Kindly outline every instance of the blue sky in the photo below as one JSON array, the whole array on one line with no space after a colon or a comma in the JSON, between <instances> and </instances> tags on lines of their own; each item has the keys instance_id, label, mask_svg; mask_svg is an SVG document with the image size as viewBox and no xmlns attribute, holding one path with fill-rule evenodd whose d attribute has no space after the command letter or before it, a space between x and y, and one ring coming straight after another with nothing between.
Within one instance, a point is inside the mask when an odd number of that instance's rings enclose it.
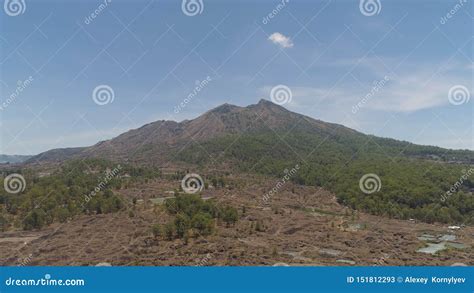
<instances>
[{"instance_id":1,"label":"blue sky","mask_svg":"<svg viewBox=\"0 0 474 293\"><path fill-rule=\"evenodd\" d=\"M112 0L105 5L103 1L18 1L22 9L18 15L4 7L0 17L1 154L34 154L57 147L87 146L156 120L180 120L193 118L218 105L228 103L244 106L255 103L262 98L271 100L271 89L278 85L288 86L292 97L283 107L325 121L339 123L368 134L451 148L474 149L473 126L473 21L473 1L402 1L374 0L376 11L372 16L359 1L195 1L199 8L196 16L183 9L181 1L126 1ZM105 84L113 90L113 97L100 106L93 98L94 88ZM177 109L199 84L199 91Z\"/></svg>"}]
</instances>

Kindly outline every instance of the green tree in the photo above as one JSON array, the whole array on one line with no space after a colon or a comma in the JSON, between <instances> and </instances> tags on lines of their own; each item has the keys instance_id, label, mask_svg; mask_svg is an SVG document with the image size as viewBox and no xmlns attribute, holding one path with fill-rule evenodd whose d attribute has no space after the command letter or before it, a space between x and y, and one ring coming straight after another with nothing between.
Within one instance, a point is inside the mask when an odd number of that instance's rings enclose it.
<instances>
[{"instance_id":1,"label":"green tree","mask_svg":"<svg viewBox=\"0 0 474 293\"><path fill-rule=\"evenodd\" d=\"M0 231L5 232L8 227L9 224L7 218L0 214Z\"/></svg>"},{"instance_id":2,"label":"green tree","mask_svg":"<svg viewBox=\"0 0 474 293\"><path fill-rule=\"evenodd\" d=\"M190 227L190 223L189 219L187 215L183 213L178 213L175 218L174 223L176 231L176 234L178 238L182 238Z\"/></svg>"},{"instance_id":3,"label":"green tree","mask_svg":"<svg viewBox=\"0 0 474 293\"><path fill-rule=\"evenodd\" d=\"M222 216L223 221L228 225L234 224L237 222L238 218L238 212L235 208L227 206L227 207L224 208Z\"/></svg>"},{"instance_id":4,"label":"green tree","mask_svg":"<svg viewBox=\"0 0 474 293\"><path fill-rule=\"evenodd\" d=\"M174 235L175 230L175 226L171 221L164 226L164 233L166 237L168 240L172 240Z\"/></svg>"},{"instance_id":5,"label":"green tree","mask_svg":"<svg viewBox=\"0 0 474 293\"><path fill-rule=\"evenodd\" d=\"M43 227L45 223L46 215L46 213L41 209L35 209L27 215L24 219L23 222L23 226L25 230L39 229Z\"/></svg>"},{"instance_id":6,"label":"green tree","mask_svg":"<svg viewBox=\"0 0 474 293\"><path fill-rule=\"evenodd\" d=\"M161 225L159 224L154 224L151 228L153 236L156 238L160 237L161 235L162 237L163 230Z\"/></svg>"},{"instance_id":7,"label":"green tree","mask_svg":"<svg viewBox=\"0 0 474 293\"><path fill-rule=\"evenodd\" d=\"M198 233L204 236L206 235L210 235L212 233L214 226L214 222L211 216L208 214L201 212L200 212L193 216L191 223L192 228L196 229Z\"/></svg>"}]
</instances>

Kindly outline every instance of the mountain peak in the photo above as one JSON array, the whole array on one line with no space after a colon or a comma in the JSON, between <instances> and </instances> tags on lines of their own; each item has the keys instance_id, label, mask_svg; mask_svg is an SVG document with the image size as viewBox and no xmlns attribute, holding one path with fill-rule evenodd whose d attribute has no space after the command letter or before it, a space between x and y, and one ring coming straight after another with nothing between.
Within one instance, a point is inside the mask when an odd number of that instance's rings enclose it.
<instances>
[{"instance_id":1,"label":"mountain peak","mask_svg":"<svg viewBox=\"0 0 474 293\"><path fill-rule=\"evenodd\" d=\"M258 103L256 104L250 105L246 108L256 110L259 112L268 112L275 113L279 114L289 112L286 108L271 101L264 99L260 99Z\"/></svg>"},{"instance_id":2,"label":"mountain peak","mask_svg":"<svg viewBox=\"0 0 474 293\"><path fill-rule=\"evenodd\" d=\"M140 162L154 164L168 162L174 155L176 150L184 149L191 141L200 144L228 139L237 134L236 139L244 134L248 137L262 135L266 138L276 132L297 134L308 139L300 144L312 149L314 144L321 141L331 144L331 148L339 148L342 153L358 147L360 141L364 140L367 136L344 126L322 121L290 111L282 106L262 98L258 103L243 107L225 103L213 109L194 119L184 121L179 123L174 121L158 121L147 124L137 129L131 130L122 134L117 137L90 147L52 150L41 154L29 160L29 162L46 161L54 162L72 158L99 157L117 160L128 159ZM379 140L381 144L386 144L388 149L393 149L395 144L402 149L408 148L406 142L389 141L385 139L373 138ZM214 153L219 155L222 150L214 149L205 149L209 153ZM432 150L433 155L442 151ZM464 157L473 156L470 152ZM417 146L410 146L411 149Z\"/></svg>"},{"instance_id":3,"label":"mountain peak","mask_svg":"<svg viewBox=\"0 0 474 293\"><path fill-rule=\"evenodd\" d=\"M263 99L260 99L257 105L276 105L276 104L268 100L261 98Z\"/></svg>"},{"instance_id":4,"label":"mountain peak","mask_svg":"<svg viewBox=\"0 0 474 293\"><path fill-rule=\"evenodd\" d=\"M209 112L223 114L236 111L245 109L260 108L275 108L284 109L283 107L276 104L268 100L264 99L260 99L257 104L252 104L246 107L242 107L235 105L227 103L222 104L214 108L207 112Z\"/></svg>"},{"instance_id":5,"label":"mountain peak","mask_svg":"<svg viewBox=\"0 0 474 293\"><path fill-rule=\"evenodd\" d=\"M231 112L236 110L241 109L241 107L227 103L225 103L211 110L210 111L210 112L217 113L226 113Z\"/></svg>"}]
</instances>

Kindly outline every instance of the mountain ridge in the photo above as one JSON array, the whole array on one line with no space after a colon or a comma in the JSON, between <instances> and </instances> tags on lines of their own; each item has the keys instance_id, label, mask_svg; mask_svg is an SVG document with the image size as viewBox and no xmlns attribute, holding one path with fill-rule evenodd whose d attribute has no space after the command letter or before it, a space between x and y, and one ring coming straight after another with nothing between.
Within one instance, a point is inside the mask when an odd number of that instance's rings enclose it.
<instances>
[{"instance_id":1,"label":"mountain ridge","mask_svg":"<svg viewBox=\"0 0 474 293\"><path fill-rule=\"evenodd\" d=\"M474 180L468 178L460 184L455 185L474 165L474 151L456 151L430 146L422 146L397 140L367 135L338 124L328 123L295 113L268 101L243 107L225 104L210 110L194 119L180 122L159 120L126 132L110 140L100 142L91 147L53 150L41 155L50 160L60 163L72 159L78 159L79 163L97 159L108 161L112 164L119 162L146 167L176 170L188 170L203 175L214 174L219 177L223 174L257 174L280 178L289 175L285 171L299 167L288 179L299 185L317 186L333 192L339 202L356 210L362 210L373 214L405 219L413 218L428 222L474 223L474 199L472 195ZM364 179L371 177L374 190L368 193L364 188ZM456 192L447 194L456 185Z\"/></svg>"},{"instance_id":2,"label":"mountain ridge","mask_svg":"<svg viewBox=\"0 0 474 293\"><path fill-rule=\"evenodd\" d=\"M101 141L92 146L54 149L41 153L28 159L25 163L58 162L73 158L100 157L116 160L130 160L139 163L162 163L169 160L170 153L184 149L190 144L199 143L228 136L264 133L272 133L282 136L286 136L292 132L316 136L332 141L344 141L350 145L363 140L371 140L376 144L393 145L409 154L412 148L422 148L426 149L424 156L432 159L440 156L444 153L451 154L451 159L464 161L471 161L474 153L470 151L445 149L433 146L423 146L404 141L367 135L340 124L330 123L290 111L283 107L262 98L257 104L253 104L243 107L226 103L209 110L194 119L179 122L168 120L160 120L148 123L138 128L129 130L109 140Z\"/></svg>"},{"instance_id":3,"label":"mountain ridge","mask_svg":"<svg viewBox=\"0 0 474 293\"><path fill-rule=\"evenodd\" d=\"M27 160L33 156L31 155L12 155L0 154L0 164L20 163L21 163Z\"/></svg>"}]
</instances>

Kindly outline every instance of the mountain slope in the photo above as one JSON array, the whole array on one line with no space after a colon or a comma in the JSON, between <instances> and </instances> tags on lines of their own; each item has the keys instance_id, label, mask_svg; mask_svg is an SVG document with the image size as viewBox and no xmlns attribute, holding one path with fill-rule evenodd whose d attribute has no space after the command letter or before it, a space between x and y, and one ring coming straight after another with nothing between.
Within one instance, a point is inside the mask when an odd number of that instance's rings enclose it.
<instances>
[{"instance_id":1,"label":"mountain slope","mask_svg":"<svg viewBox=\"0 0 474 293\"><path fill-rule=\"evenodd\" d=\"M20 163L25 161L32 157L33 156L23 155L8 155L0 154L0 164L7 163Z\"/></svg>"},{"instance_id":2,"label":"mountain slope","mask_svg":"<svg viewBox=\"0 0 474 293\"><path fill-rule=\"evenodd\" d=\"M415 156L441 160L472 162L474 158L473 151L453 151L435 147L419 146L406 142L368 136L341 125L323 122L306 116L291 112L282 107L262 99L258 104L242 107L225 104L207 112L193 120L186 120L180 123L172 121L157 121L124 133L113 139L101 142L93 146L84 148L57 149L42 153L32 158L27 162L58 161L74 158L97 157L119 160L126 160L146 164L161 164L175 160L180 160L178 154L184 151L193 152L198 147L211 144L217 139L222 146L230 147L236 143L235 139L243 139L249 136L260 136L276 142L268 141L264 142L266 149L273 146L279 141L289 146L296 140L300 140L293 146L301 151L298 155L303 156L315 151L319 148L329 147L351 157L359 151L395 156ZM227 148L214 149L214 152L221 152ZM216 158L216 153L211 155Z\"/></svg>"},{"instance_id":3,"label":"mountain slope","mask_svg":"<svg viewBox=\"0 0 474 293\"><path fill-rule=\"evenodd\" d=\"M472 192L474 181L467 174L474 174L474 152L449 150L430 146L421 146L406 142L366 135L341 125L323 122L306 116L291 112L282 107L262 99L258 104L242 107L225 104L207 112L195 119L181 122L167 121L157 121L127 132L111 140L100 142L92 147L50 151L29 160L35 162L93 157L135 163L140 165L167 166L184 166L195 169L197 173L215 172L219 169L234 172L257 173L283 177L300 184L321 186L334 192L340 203L375 214L399 218L415 218L430 222L436 221L474 223L474 199ZM372 178L372 190L366 191L363 179L368 176ZM289 170L295 170L288 178Z\"/></svg>"}]
</instances>

